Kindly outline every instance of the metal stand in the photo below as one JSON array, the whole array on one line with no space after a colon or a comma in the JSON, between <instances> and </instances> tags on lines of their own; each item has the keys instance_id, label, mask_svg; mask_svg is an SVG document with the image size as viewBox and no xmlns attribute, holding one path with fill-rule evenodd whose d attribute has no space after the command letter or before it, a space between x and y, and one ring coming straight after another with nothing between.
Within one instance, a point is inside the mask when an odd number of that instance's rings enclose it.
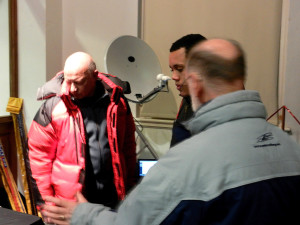
<instances>
[{"instance_id":1,"label":"metal stand","mask_svg":"<svg viewBox=\"0 0 300 225\"><path fill-rule=\"evenodd\" d=\"M146 148L148 148L149 151L154 158L157 159L159 158L157 154L154 149L148 141L142 132L141 127L140 129L141 125L136 125L136 131L138 135L139 138L141 139L145 146L140 150L139 151L137 154L138 154L144 150Z\"/></svg>"},{"instance_id":2,"label":"metal stand","mask_svg":"<svg viewBox=\"0 0 300 225\"><path fill-rule=\"evenodd\" d=\"M150 92L138 100L137 101L127 98L127 100L134 103L139 104L147 103L148 101L152 100L153 96L154 96L159 92L161 92L166 86L168 89L168 81L170 78L161 74L160 73L157 77L157 78L159 81L159 85L156 87ZM154 149L148 141L142 132L142 125L140 124L138 125L136 125L136 131L139 138L141 139L145 146L136 154L138 154L146 148L148 148L150 152L155 159L157 159L159 158ZM137 123L138 123L136 120L134 121Z\"/></svg>"},{"instance_id":3,"label":"metal stand","mask_svg":"<svg viewBox=\"0 0 300 225\"><path fill-rule=\"evenodd\" d=\"M281 110L282 110L282 115L280 121L281 119L281 128L284 132L285 130L285 122L286 110L290 113L292 117L296 120L299 125L300 125L300 122L288 108L284 105L277 110L270 116L269 117L268 119L267 117L267 121L271 118Z\"/></svg>"}]
</instances>

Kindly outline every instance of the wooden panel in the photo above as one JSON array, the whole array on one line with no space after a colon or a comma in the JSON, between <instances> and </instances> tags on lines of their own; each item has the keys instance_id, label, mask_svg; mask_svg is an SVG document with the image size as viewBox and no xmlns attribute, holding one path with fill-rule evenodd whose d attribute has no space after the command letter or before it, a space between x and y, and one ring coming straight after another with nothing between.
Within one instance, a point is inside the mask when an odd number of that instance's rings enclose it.
<instances>
[{"instance_id":1,"label":"wooden panel","mask_svg":"<svg viewBox=\"0 0 300 225\"><path fill-rule=\"evenodd\" d=\"M9 28L10 48L10 96L13 97L18 97L18 46L17 17L17 1L15 0L10 0L9 3Z\"/></svg>"},{"instance_id":2,"label":"wooden panel","mask_svg":"<svg viewBox=\"0 0 300 225\"><path fill-rule=\"evenodd\" d=\"M16 182L17 179L17 155L15 138L14 134L13 121L11 116L7 116L3 117L0 117L0 139L2 143L6 157L12 173Z\"/></svg>"}]
</instances>

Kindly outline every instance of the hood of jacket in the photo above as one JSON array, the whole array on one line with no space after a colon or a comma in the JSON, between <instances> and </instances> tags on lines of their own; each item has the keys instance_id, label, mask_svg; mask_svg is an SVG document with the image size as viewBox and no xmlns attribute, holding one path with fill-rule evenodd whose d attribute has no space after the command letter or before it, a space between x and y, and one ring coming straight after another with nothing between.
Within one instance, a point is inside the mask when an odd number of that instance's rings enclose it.
<instances>
[{"instance_id":1,"label":"hood of jacket","mask_svg":"<svg viewBox=\"0 0 300 225\"><path fill-rule=\"evenodd\" d=\"M63 85L64 77L64 73L65 72L61 71L60 72L56 74L57 75L47 82L37 90L37 100L44 100L50 98L54 96L61 96L66 94L66 92L68 96L68 92L64 89ZM111 96L112 93L114 88L113 85L110 85L109 82L105 82L102 78L105 77L109 79L112 83L120 87L121 87L122 90L124 94L130 94L131 92L130 84L126 81L121 80L115 76L108 74L98 72L98 76L99 80L101 80L107 93Z\"/></svg>"}]
</instances>

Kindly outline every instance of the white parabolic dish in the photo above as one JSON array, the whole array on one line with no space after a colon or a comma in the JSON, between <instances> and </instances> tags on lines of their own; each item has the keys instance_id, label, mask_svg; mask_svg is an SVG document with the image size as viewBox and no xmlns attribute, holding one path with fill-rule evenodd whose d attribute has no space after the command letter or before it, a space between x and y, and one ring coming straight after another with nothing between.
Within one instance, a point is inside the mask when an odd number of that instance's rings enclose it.
<instances>
[{"instance_id":1,"label":"white parabolic dish","mask_svg":"<svg viewBox=\"0 0 300 225\"><path fill-rule=\"evenodd\" d=\"M150 46L142 40L138 38L133 36L125 35L126 36L121 36L114 40L110 45L105 55L104 64L106 72L107 73L114 75L125 81L129 81L131 88L131 94L126 95L126 97L133 100L137 100L135 95L140 94L144 96L155 88L158 84L156 76L161 73L161 66L158 59L156 55Z\"/></svg>"}]
</instances>

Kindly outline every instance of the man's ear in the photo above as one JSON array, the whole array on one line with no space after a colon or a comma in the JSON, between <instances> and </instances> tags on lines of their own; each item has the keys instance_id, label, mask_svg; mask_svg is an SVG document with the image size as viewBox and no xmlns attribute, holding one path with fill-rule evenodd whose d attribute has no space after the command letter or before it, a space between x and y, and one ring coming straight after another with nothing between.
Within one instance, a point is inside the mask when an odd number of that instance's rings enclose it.
<instances>
[{"instance_id":1,"label":"man's ear","mask_svg":"<svg viewBox=\"0 0 300 225\"><path fill-rule=\"evenodd\" d=\"M191 79L192 83L199 83L203 81L202 76L201 76L195 72L191 72L193 73L190 73L186 79L189 80L187 79Z\"/></svg>"},{"instance_id":2,"label":"man's ear","mask_svg":"<svg viewBox=\"0 0 300 225\"><path fill-rule=\"evenodd\" d=\"M186 79L190 79L190 94L191 92L191 91L196 95L198 96L203 90L203 80L201 76L199 74L195 73L190 73L188 78Z\"/></svg>"},{"instance_id":3,"label":"man's ear","mask_svg":"<svg viewBox=\"0 0 300 225\"><path fill-rule=\"evenodd\" d=\"M93 73L93 77L96 78L98 78L98 72L99 74L98 70L95 70Z\"/></svg>"},{"instance_id":4,"label":"man's ear","mask_svg":"<svg viewBox=\"0 0 300 225\"><path fill-rule=\"evenodd\" d=\"M64 80L61 87L61 95L69 95L70 89L70 84L69 84Z\"/></svg>"}]
</instances>

